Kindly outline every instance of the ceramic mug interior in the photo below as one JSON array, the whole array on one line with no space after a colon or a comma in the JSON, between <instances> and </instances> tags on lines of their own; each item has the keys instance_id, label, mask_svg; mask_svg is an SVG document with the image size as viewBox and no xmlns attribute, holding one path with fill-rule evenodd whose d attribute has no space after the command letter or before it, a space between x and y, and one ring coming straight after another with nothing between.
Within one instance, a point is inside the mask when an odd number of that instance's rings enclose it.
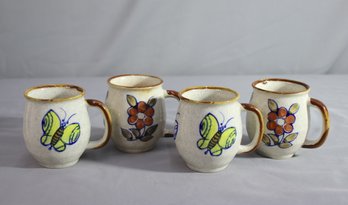
<instances>
[{"instance_id":1,"label":"ceramic mug interior","mask_svg":"<svg viewBox=\"0 0 348 205\"><path fill-rule=\"evenodd\" d=\"M127 75L122 75L111 77L108 81L110 85L121 87L130 88L145 88L157 86L162 84L163 83L162 79L159 78L154 76L137 74L125 74Z\"/></svg>"},{"instance_id":2,"label":"ceramic mug interior","mask_svg":"<svg viewBox=\"0 0 348 205\"><path fill-rule=\"evenodd\" d=\"M198 87L194 87L188 88L180 92L179 95L181 99L198 103L207 103L211 104L220 103L226 103L238 100L239 98L239 94L235 91L227 88L221 87L200 86Z\"/></svg>"},{"instance_id":3,"label":"ceramic mug interior","mask_svg":"<svg viewBox=\"0 0 348 205\"><path fill-rule=\"evenodd\" d=\"M46 85L29 88L24 94L27 99L39 101L61 101L75 99L83 96L85 91L81 88L77 86L73 85L59 84L55 84L57 85Z\"/></svg>"},{"instance_id":4,"label":"ceramic mug interior","mask_svg":"<svg viewBox=\"0 0 348 205\"><path fill-rule=\"evenodd\" d=\"M285 79L267 79L263 80L260 80L256 81L251 85L256 89L268 92L276 93L281 94L295 94L299 93L308 92L309 91L309 87L307 84L297 81Z\"/></svg>"}]
</instances>

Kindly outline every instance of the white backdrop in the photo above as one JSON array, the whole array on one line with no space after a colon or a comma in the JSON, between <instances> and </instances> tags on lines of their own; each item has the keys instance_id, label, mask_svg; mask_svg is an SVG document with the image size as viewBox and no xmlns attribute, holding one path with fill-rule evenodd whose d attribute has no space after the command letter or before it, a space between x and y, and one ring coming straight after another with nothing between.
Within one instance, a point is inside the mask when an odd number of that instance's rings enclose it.
<instances>
[{"instance_id":1,"label":"white backdrop","mask_svg":"<svg viewBox=\"0 0 348 205\"><path fill-rule=\"evenodd\" d=\"M102 76L123 73L146 73L159 75L264 74L275 74L284 73L295 74L308 73L315 74L338 73L348 73L348 1L342 0L219 0L212 1L194 0L177 1L153 0L134 1L128 0L0 0L0 78L28 77Z\"/></svg>"}]
</instances>

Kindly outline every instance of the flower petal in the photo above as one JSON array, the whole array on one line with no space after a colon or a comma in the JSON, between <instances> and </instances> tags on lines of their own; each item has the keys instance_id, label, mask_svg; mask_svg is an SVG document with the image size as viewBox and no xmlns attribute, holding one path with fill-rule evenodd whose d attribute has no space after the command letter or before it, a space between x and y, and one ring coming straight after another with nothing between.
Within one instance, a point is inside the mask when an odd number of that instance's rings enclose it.
<instances>
[{"instance_id":1,"label":"flower petal","mask_svg":"<svg viewBox=\"0 0 348 205\"><path fill-rule=\"evenodd\" d=\"M149 126L153 124L153 119L150 117L148 117L144 119L144 124L147 126Z\"/></svg>"},{"instance_id":2,"label":"flower petal","mask_svg":"<svg viewBox=\"0 0 348 205\"><path fill-rule=\"evenodd\" d=\"M285 123L294 123L295 121L295 116L290 114L290 115L285 118Z\"/></svg>"},{"instance_id":3,"label":"flower petal","mask_svg":"<svg viewBox=\"0 0 348 205\"><path fill-rule=\"evenodd\" d=\"M135 116L136 114L137 116L138 110L136 108L132 107L130 107L127 111L129 115Z\"/></svg>"},{"instance_id":4,"label":"flower petal","mask_svg":"<svg viewBox=\"0 0 348 205\"><path fill-rule=\"evenodd\" d=\"M282 118L286 116L287 112L286 108L282 107L280 109L279 107L278 113L278 117L281 117Z\"/></svg>"},{"instance_id":5,"label":"flower petal","mask_svg":"<svg viewBox=\"0 0 348 205\"><path fill-rule=\"evenodd\" d=\"M152 107L148 107L148 108L144 113L146 116L151 117L154 115L154 109Z\"/></svg>"},{"instance_id":6,"label":"flower petal","mask_svg":"<svg viewBox=\"0 0 348 205\"><path fill-rule=\"evenodd\" d=\"M280 126L278 125L275 129L275 134L279 136L279 135L283 135L284 132L282 126Z\"/></svg>"},{"instance_id":7,"label":"flower petal","mask_svg":"<svg viewBox=\"0 0 348 205\"><path fill-rule=\"evenodd\" d=\"M284 131L288 133L292 132L293 130L293 126L290 124L285 124L284 127Z\"/></svg>"},{"instance_id":8,"label":"flower petal","mask_svg":"<svg viewBox=\"0 0 348 205\"><path fill-rule=\"evenodd\" d=\"M268 115L268 120L273 121L275 121L277 118L277 114L274 112L270 112Z\"/></svg>"},{"instance_id":9,"label":"flower petal","mask_svg":"<svg viewBox=\"0 0 348 205\"><path fill-rule=\"evenodd\" d=\"M138 112L144 113L147 109L148 106L147 105L144 101L140 101L138 104Z\"/></svg>"},{"instance_id":10,"label":"flower petal","mask_svg":"<svg viewBox=\"0 0 348 205\"><path fill-rule=\"evenodd\" d=\"M128 123L132 125L136 123L138 119L136 116L129 116L128 121Z\"/></svg>"},{"instance_id":11,"label":"flower petal","mask_svg":"<svg viewBox=\"0 0 348 205\"><path fill-rule=\"evenodd\" d=\"M270 130L275 130L275 129L277 126L276 122L274 121L268 121L267 125L267 129Z\"/></svg>"},{"instance_id":12,"label":"flower petal","mask_svg":"<svg viewBox=\"0 0 348 205\"><path fill-rule=\"evenodd\" d=\"M141 129L144 128L145 124L144 126L144 121L140 119L138 119L136 123L136 127L137 129Z\"/></svg>"}]
</instances>

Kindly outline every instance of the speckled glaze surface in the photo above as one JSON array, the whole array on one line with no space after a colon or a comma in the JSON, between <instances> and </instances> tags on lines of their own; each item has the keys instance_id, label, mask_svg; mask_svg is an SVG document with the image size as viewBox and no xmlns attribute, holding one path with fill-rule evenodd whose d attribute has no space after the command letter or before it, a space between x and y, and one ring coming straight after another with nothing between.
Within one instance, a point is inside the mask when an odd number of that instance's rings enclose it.
<instances>
[{"instance_id":1,"label":"speckled glaze surface","mask_svg":"<svg viewBox=\"0 0 348 205\"><path fill-rule=\"evenodd\" d=\"M110 116L105 106L103 108L101 102L94 100L85 101L83 89L76 86L63 84L65 85L46 85L29 88L25 93L26 103L23 121L23 133L26 146L28 150L31 154L42 166L50 168L62 168L71 166L78 162L79 158L86 149L102 147L107 142L110 136L109 132L110 126ZM89 141L91 126L87 110L88 103L93 106L97 106L103 111L106 129L103 137L96 141Z\"/></svg>"},{"instance_id":2,"label":"speckled glaze surface","mask_svg":"<svg viewBox=\"0 0 348 205\"><path fill-rule=\"evenodd\" d=\"M255 121L261 129L263 126L262 118L259 111L255 107L251 107L247 104L242 105L238 102L239 94L232 90L221 87L204 87L194 87L183 90L179 93L180 101L177 116L175 122L175 144L180 155L190 169L200 172L216 172L225 169L230 163L237 153L249 152L255 149L261 139L261 135L254 138L249 145L241 145L242 133L242 127L241 112L245 108L254 112L260 117Z\"/></svg>"},{"instance_id":3,"label":"speckled glaze surface","mask_svg":"<svg viewBox=\"0 0 348 205\"><path fill-rule=\"evenodd\" d=\"M309 97L309 86L301 82L285 79L267 79L255 81L252 85L254 89L250 101L250 103L257 106L261 111L263 115L265 123L263 139L257 150L258 153L263 156L275 159L284 159L292 157L301 147L314 148L318 147L323 144L327 136L329 129L329 115L327 109L324 104L317 100ZM314 105L321 110L324 124L321 136L315 140L306 140L309 123L309 107ZM253 136L255 129L254 116L247 114L247 129L249 136Z\"/></svg>"},{"instance_id":4,"label":"speckled glaze surface","mask_svg":"<svg viewBox=\"0 0 348 205\"><path fill-rule=\"evenodd\" d=\"M111 77L108 81L109 86L106 98L106 104L110 111L113 121L112 125L113 129L112 135L112 139L117 149L125 152L134 153L144 152L154 148L158 139L164 135L165 121L166 123L165 106L164 99L168 96L166 91L162 87L163 82L159 77L137 74L128 74Z\"/></svg>"}]
</instances>

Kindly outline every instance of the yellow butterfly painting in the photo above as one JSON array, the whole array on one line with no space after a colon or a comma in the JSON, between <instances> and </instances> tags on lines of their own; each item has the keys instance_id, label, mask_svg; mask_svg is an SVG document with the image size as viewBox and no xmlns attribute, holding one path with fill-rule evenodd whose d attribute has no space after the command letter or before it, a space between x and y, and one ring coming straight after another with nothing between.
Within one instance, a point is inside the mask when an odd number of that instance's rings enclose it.
<instances>
[{"instance_id":1,"label":"yellow butterfly painting","mask_svg":"<svg viewBox=\"0 0 348 205\"><path fill-rule=\"evenodd\" d=\"M224 125L224 122L220 124L217 119L212 113L208 113L201 122L199 126L200 134L202 138L197 141L198 148L202 150L206 149L205 154L210 153L211 156L221 156L223 149L227 149L231 147L234 143L236 139L236 127L230 127L226 128L228 123L233 118L230 118Z\"/></svg>"},{"instance_id":2,"label":"yellow butterfly painting","mask_svg":"<svg viewBox=\"0 0 348 205\"><path fill-rule=\"evenodd\" d=\"M53 147L56 152L63 152L66 148L67 145L71 145L76 143L80 135L80 123L73 123L69 124L69 120L76 114L71 115L66 121L66 113L63 109L65 117L61 120L57 113L51 109L44 115L42 122L42 128L43 134L41 138L41 144L45 146L49 146L48 150L52 150Z\"/></svg>"}]
</instances>

